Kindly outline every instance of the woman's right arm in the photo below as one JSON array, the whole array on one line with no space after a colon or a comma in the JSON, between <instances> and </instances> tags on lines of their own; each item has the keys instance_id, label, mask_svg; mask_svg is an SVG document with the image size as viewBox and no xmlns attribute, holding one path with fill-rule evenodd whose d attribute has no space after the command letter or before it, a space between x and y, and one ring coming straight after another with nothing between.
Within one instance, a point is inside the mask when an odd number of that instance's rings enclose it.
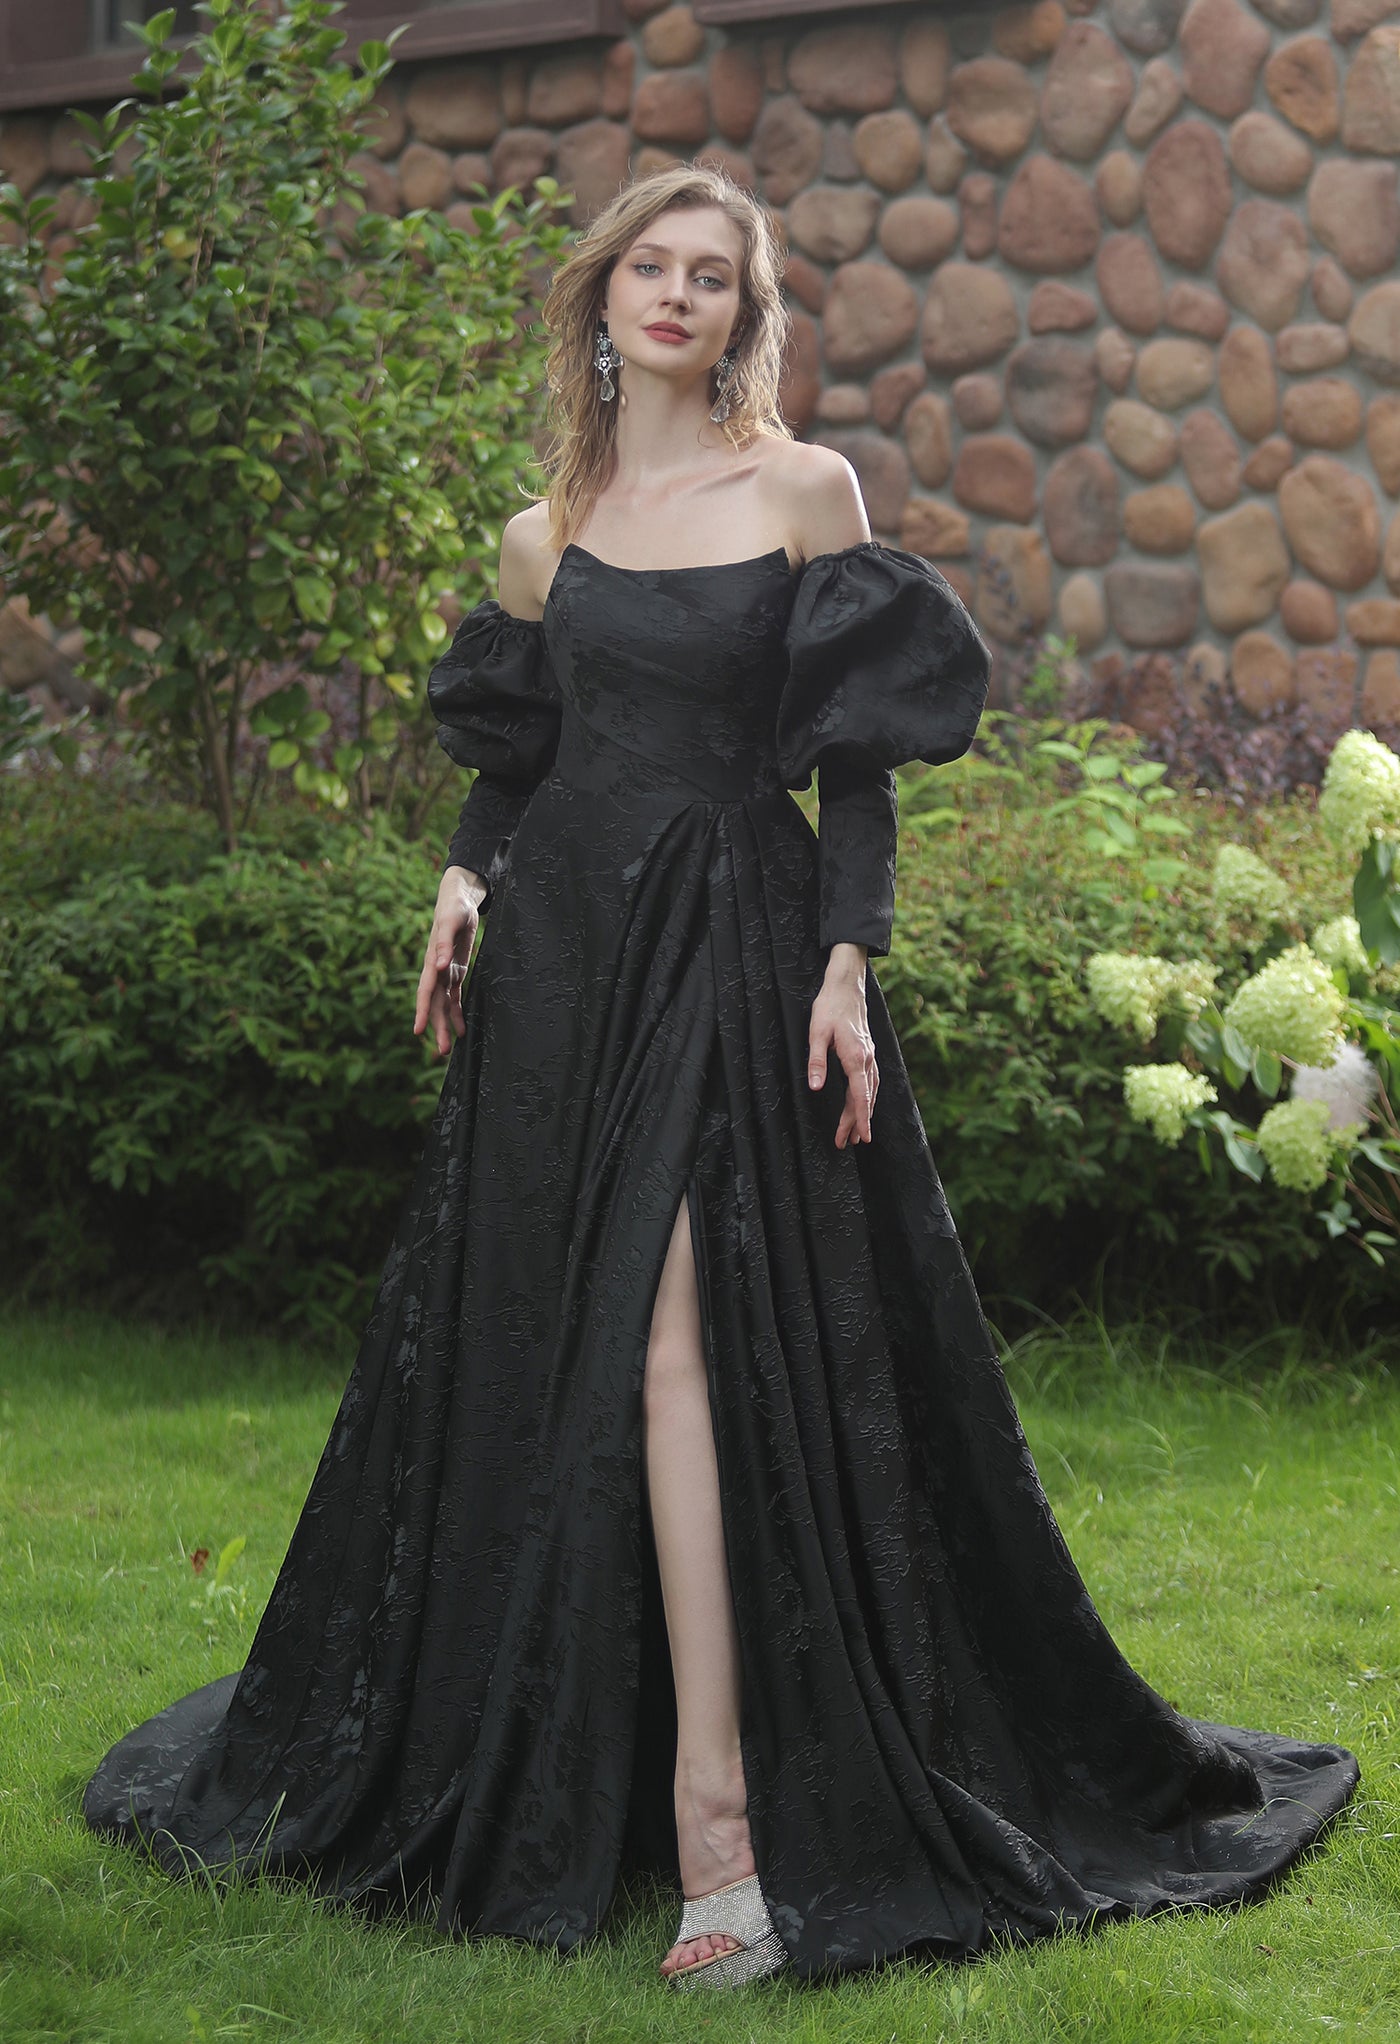
<instances>
[{"instance_id":1,"label":"woman's right arm","mask_svg":"<svg viewBox=\"0 0 1400 2044\"><path fill-rule=\"evenodd\" d=\"M480 920L479 909L488 889L484 878L472 869L450 864L441 877L435 911L418 988L414 1033L421 1036L430 1022L439 1056L449 1053L452 1035L462 1036L465 1026L461 1005L462 988Z\"/></svg>"}]
</instances>

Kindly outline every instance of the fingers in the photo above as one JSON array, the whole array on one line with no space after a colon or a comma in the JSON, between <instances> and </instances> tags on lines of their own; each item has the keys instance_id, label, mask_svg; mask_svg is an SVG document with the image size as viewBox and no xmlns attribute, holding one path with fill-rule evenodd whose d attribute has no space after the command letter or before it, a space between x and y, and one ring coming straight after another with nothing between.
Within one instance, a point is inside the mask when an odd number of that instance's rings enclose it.
<instances>
[{"instance_id":1,"label":"fingers","mask_svg":"<svg viewBox=\"0 0 1400 2044\"><path fill-rule=\"evenodd\" d=\"M854 1142L870 1143L872 1139L871 1119L879 1082L879 1076L872 1043L854 1037L848 1042L838 1042L838 1051L847 1079L847 1095L836 1133L836 1147L843 1148Z\"/></svg>"},{"instance_id":2,"label":"fingers","mask_svg":"<svg viewBox=\"0 0 1400 2044\"><path fill-rule=\"evenodd\" d=\"M418 985L413 1030L419 1036L430 1026L439 1057L449 1053L454 1035L459 1038L466 1032L462 1007L462 992L478 921L470 912L459 921L435 918L426 949L424 964Z\"/></svg>"}]
</instances>

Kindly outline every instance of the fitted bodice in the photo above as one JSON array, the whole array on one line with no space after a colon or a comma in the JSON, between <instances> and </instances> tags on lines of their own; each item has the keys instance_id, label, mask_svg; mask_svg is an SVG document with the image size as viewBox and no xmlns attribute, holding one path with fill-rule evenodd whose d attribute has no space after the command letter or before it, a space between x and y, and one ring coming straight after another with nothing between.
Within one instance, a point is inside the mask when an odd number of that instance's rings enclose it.
<instances>
[{"instance_id":1,"label":"fitted bodice","mask_svg":"<svg viewBox=\"0 0 1400 2044\"><path fill-rule=\"evenodd\" d=\"M542 622L547 653L561 705L559 744L553 770L556 779L593 792L671 792L695 799L733 800L782 791L776 739L778 706L787 671L784 642L797 584L784 549L727 564L669 569L628 569L609 564L572 543L561 554Z\"/></svg>"}]
</instances>

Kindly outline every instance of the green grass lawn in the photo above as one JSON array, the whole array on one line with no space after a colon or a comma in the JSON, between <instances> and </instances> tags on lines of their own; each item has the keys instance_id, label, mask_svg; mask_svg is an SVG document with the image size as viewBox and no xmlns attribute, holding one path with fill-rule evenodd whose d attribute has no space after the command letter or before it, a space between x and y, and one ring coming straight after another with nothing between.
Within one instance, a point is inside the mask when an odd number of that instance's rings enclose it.
<instances>
[{"instance_id":1,"label":"green grass lawn","mask_svg":"<svg viewBox=\"0 0 1400 2044\"><path fill-rule=\"evenodd\" d=\"M346 1369L269 1344L159 1333L83 1313L0 1316L0 2038L23 2040L292 2040L611 2044L611 2039L850 2040L850 2044L1091 2039L1157 2044L1204 2040L1393 2039L1400 2033L1400 1378L1395 1349L1329 1365L1284 1333L1225 1355L1142 1331L1116 1338L1090 1323L1021 1342L1007 1365L1045 1485L1098 1606L1134 1665L1189 1715L1345 1743L1362 1758L1362 1791L1324 1845L1263 1905L1117 1925L960 1966L897 1965L826 1988L773 1983L732 1995L674 1996L654 1972L674 1928L677 1900L648 1889L622 1896L597 1947L567 1960L508 1941L450 1942L421 1927L368 1924L276 1887L218 1890L174 1883L81 1825L81 1788L107 1745L167 1701L240 1664L331 1421ZM210 1601L189 1556L247 1536L228 1581L237 1594Z\"/></svg>"}]
</instances>

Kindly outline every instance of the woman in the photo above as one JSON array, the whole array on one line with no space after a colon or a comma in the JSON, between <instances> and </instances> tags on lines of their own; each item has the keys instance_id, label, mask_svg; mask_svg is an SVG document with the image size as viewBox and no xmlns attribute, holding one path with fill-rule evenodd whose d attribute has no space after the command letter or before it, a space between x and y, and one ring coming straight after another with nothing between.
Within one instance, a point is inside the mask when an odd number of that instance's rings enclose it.
<instances>
[{"instance_id":1,"label":"woman","mask_svg":"<svg viewBox=\"0 0 1400 2044\"><path fill-rule=\"evenodd\" d=\"M596 1932L626 1864L679 1873L685 1908L661 1972L679 1987L865 1967L903 1951L955 1957L1110 1917L1257 1896L1318 1837L1358 1781L1349 1752L1182 1717L1125 1664L1094 1609L1044 1497L960 1252L869 956L889 950L895 863L895 765L964 752L986 696L987 653L962 604L927 562L872 540L852 471L833 451L794 444L777 417L781 257L767 213L717 172L683 166L624 189L571 251L546 300L557 433L551 493L505 527L499 591L466 616L428 689L447 752L477 770L442 878L415 1019L451 1057L440 1104L337 1420L245 1668L179 1701L112 1749L84 1801L94 1827L145 1841L164 1864L267 1867L368 1907L428 1906L444 1929L573 1947ZM818 836L788 795L817 770ZM492 924L462 991L479 918Z\"/></svg>"}]
</instances>

